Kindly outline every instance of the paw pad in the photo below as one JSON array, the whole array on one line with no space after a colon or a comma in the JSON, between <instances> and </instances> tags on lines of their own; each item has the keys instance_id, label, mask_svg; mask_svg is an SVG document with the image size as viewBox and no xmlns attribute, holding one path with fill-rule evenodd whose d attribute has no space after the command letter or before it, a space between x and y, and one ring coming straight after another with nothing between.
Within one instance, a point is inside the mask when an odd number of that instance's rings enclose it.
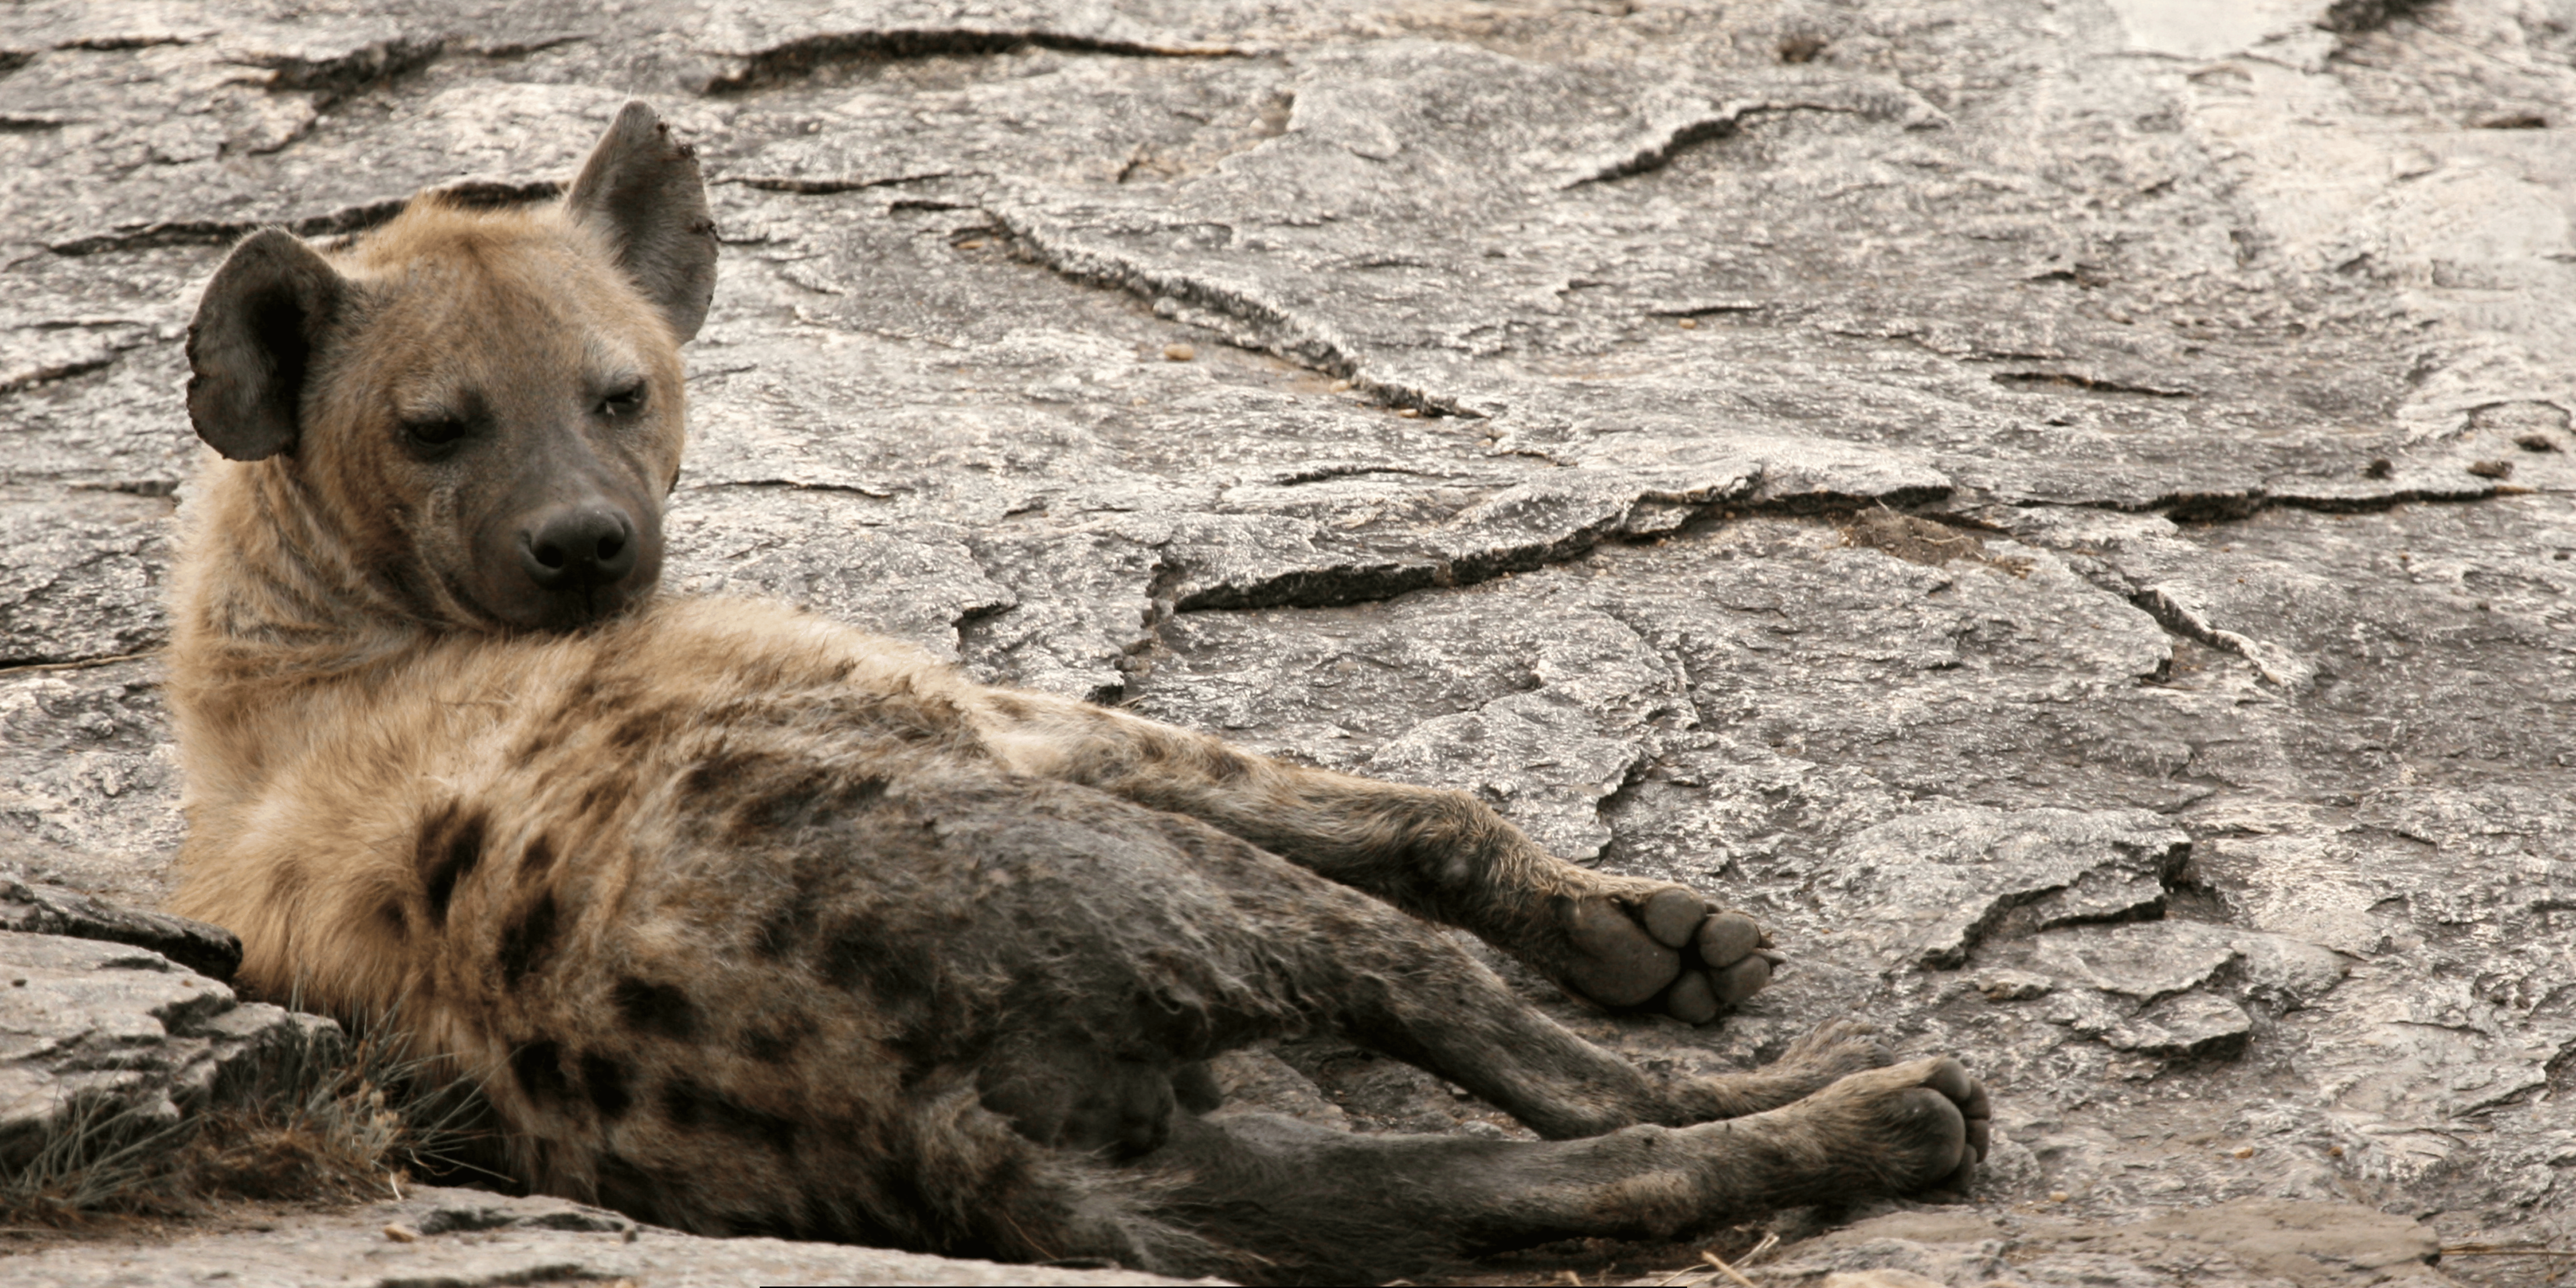
<instances>
[{"instance_id":1,"label":"paw pad","mask_svg":"<svg viewBox=\"0 0 2576 1288\"><path fill-rule=\"evenodd\" d=\"M1767 938L1754 919L1739 912L1719 911L1703 897L1682 887L1664 887L1628 910L1606 897L1578 900L1566 925L1573 958L1567 981L1582 994L1606 1006L1658 1010L1690 1024L1704 1024L1766 987L1779 958L1762 950Z\"/></svg>"},{"instance_id":2,"label":"paw pad","mask_svg":"<svg viewBox=\"0 0 2576 1288\"><path fill-rule=\"evenodd\" d=\"M1576 905L1566 935L1576 957L1569 974L1574 987L1597 1002L1614 1007L1635 1007L1648 1001L1664 990L1681 970L1674 950L1658 942L1616 905L1605 899L1585 899Z\"/></svg>"}]
</instances>

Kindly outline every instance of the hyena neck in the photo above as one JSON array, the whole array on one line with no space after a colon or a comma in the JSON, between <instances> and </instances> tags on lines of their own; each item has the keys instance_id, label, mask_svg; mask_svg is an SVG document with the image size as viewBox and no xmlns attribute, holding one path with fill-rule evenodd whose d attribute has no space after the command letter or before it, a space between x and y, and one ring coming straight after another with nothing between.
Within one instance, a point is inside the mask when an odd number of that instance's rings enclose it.
<instances>
[{"instance_id":1,"label":"hyena neck","mask_svg":"<svg viewBox=\"0 0 2576 1288\"><path fill-rule=\"evenodd\" d=\"M280 459L252 463L210 462L202 471L175 577L171 662L173 698L220 701L225 694L256 702L260 691L303 687L364 671L429 645L438 632L373 583L344 544L329 538L330 525Z\"/></svg>"}]
</instances>

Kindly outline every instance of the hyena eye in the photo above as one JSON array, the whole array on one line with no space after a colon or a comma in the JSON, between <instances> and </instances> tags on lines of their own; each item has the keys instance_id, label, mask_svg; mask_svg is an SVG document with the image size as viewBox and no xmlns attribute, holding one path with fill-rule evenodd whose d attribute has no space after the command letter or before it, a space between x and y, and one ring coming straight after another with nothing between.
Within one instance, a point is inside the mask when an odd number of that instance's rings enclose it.
<instances>
[{"instance_id":1,"label":"hyena eye","mask_svg":"<svg viewBox=\"0 0 2576 1288\"><path fill-rule=\"evenodd\" d=\"M631 416L641 411L646 403L647 388L643 381L638 381L606 396L599 405L599 414L614 418Z\"/></svg>"},{"instance_id":2,"label":"hyena eye","mask_svg":"<svg viewBox=\"0 0 2576 1288\"><path fill-rule=\"evenodd\" d=\"M452 417L408 421L403 424L404 433L411 442L419 447L433 449L449 447L467 434L467 427L463 419Z\"/></svg>"}]
</instances>

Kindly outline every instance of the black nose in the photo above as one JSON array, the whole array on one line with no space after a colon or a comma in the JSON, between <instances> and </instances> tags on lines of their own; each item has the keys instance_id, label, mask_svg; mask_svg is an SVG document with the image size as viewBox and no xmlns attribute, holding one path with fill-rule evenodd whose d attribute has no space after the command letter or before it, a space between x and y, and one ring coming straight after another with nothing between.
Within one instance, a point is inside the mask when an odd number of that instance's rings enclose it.
<instances>
[{"instance_id":1,"label":"black nose","mask_svg":"<svg viewBox=\"0 0 2576 1288\"><path fill-rule=\"evenodd\" d=\"M617 509L598 507L566 507L544 512L528 529L521 550L522 565L532 581L544 591L585 590L613 584L624 578L636 565L637 545L631 520Z\"/></svg>"}]
</instances>

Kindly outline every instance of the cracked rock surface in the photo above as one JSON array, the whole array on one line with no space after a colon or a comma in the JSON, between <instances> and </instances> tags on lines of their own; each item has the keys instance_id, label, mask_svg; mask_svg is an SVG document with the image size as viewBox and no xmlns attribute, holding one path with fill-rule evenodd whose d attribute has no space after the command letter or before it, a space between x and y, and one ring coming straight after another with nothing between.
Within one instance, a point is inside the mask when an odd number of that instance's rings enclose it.
<instances>
[{"instance_id":1,"label":"cracked rock surface","mask_svg":"<svg viewBox=\"0 0 2576 1288\"><path fill-rule=\"evenodd\" d=\"M324 1214L293 1214L265 1229L190 1236L120 1253L109 1271L96 1251L74 1247L9 1259L9 1282L31 1288L87 1288L104 1283L129 1288L193 1287L212 1281L306 1288L346 1285L444 1285L457 1288L563 1282L618 1282L689 1287L764 1283L1097 1285L1201 1283L1123 1272L948 1259L903 1252L762 1238L708 1239L638 1224L615 1213L552 1199L512 1198L475 1190L415 1187L403 1199Z\"/></svg>"},{"instance_id":2,"label":"cracked rock surface","mask_svg":"<svg viewBox=\"0 0 2576 1288\"><path fill-rule=\"evenodd\" d=\"M65 1132L113 1118L150 1130L155 1124L175 1124L190 1111L258 1095L276 1071L310 1044L337 1042L338 1028L329 1020L258 1002L240 1002L228 987L145 948L45 933L0 933L0 1170L25 1167Z\"/></svg>"},{"instance_id":3,"label":"cracked rock surface","mask_svg":"<svg viewBox=\"0 0 2576 1288\"><path fill-rule=\"evenodd\" d=\"M316 235L367 227L426 184L494 203L547 196L629 90L649 96L704 155L725 247L714 310L692 348L693 453L669 518L672 588L774 594L942 652L984 678L1120 703L1302 761L1476 792L1570 859L1699 884L1771 923L1792 965L1742 1013L1707 1029L1606 1018L1521 981L1569 1023L1660 1068L1725 1067L1769 1056L1826 1017L1872 1016L1906 1053L1955 1052L1990 1081L2000 1141L1975 1206L1812 1214L1762 1263L1784 1283L2207 1285L2532 1282L2559 1262L2433 1255L2442 1243L2576 1245L2576 231L2576 10L2562 0L2182 5L2145 0L1753 0L645 0L613 9L550 0L30 0L0 19L0 863L21 877L150 907L181 833L159 681L161 579L190 461L179 341L197 288L235 236L268 222ZM1326 1042L1238 1055L1219 1072L1239 1099L1365 1130L1519 1131L1426 1075Z\"/></svg>"}]
</instances>

